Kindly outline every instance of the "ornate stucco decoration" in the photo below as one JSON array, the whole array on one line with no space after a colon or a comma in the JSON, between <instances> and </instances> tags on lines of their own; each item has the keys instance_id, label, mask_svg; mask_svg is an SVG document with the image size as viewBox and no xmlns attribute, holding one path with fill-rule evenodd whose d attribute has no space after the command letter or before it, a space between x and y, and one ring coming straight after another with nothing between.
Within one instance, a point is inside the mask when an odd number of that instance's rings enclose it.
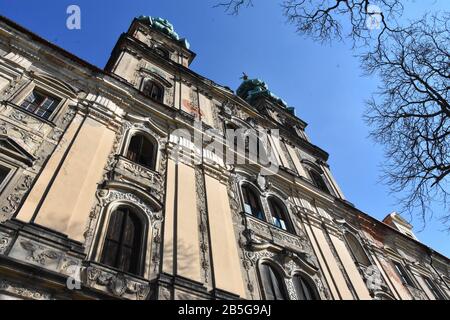
<instances>
[{"instance_id":1,"label":"ornate stucco decoration","mask_svg":"<svg viewBox=\"0 0 450 320\"><path fill-rule=\"evenodd\" d=\"M89 287L110 293L118 298L122 298L140 300L146 300L150 292L150 285L147 281L118 272L114 272L97 265L91 264L82 271L83 282Z\"/></svg>"},{"instance_id":2,"label":"ornate stucco decoration","mask_svg":"<svg viewBox=\"0 0 450 320\"><path fill-rule=\"evenodd\" d=\"M51 300L52 298L50 294L46 292L30 287L26 286L22 284L15 283L4 279L0 279L0 293L12 294L12 295L21 297L25 299L44 300Z\"/></svg>"},{"instance_id":3,"label":"ornate stucco decoration","mask_svg":"<svg viewBox=\"0 0 450 320\"><path fill-rule=\"evenodd\" d=\"M12 239L11 238L7 233L0 232L0 254L4 254L7 250L10 244Z\"/></svg>"},{"instance_id":4,"label":"ornate stucco decoration","mask_svg":"<svg viewBox=\"0 0 450 320\"><path fill-rule=\"evenodd\" d=\"M6 199L6 204L0 208L0 223L1 223L11 218L11 217L18 209L20 204L23 197L28 191L31 187L34 178L29 175L23 175L14 190Z\"/></svg>"},{"instance_id":5,"label":"ornate stucco decoration","mask_svg":"<svg viewBox=\"0 0 450 320\"><path fill-rule=\"evenodd\" d=\"M254 274L259 272L258 268L260 263L264 261L277 265L279 270L283 270L283 276L290 300L297 300L297 294L295 290L292 278L298 273L305 274L313 281L321 299L328 299L329 295L328 290L324 287L319 270L316 266L312 265L296 253L283 249L273 247L269 245L264 249L257 251L247 251L245 254L244 268L252 270ZM256 275L253 279L257 279Z\"/></svg>"}]
</instances>

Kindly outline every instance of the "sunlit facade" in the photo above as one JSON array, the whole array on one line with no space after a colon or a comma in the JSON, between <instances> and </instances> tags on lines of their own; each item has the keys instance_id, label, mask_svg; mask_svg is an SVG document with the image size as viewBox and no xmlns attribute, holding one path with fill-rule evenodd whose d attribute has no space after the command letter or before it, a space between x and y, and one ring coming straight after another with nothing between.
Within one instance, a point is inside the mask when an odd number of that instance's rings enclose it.
<instances>
[{"instance_id":1,"label":"sunlit facade","mask_svg":"<svg viewBox=\"0 0 450 320\"><path fill-rule=\"evenodd\" d=\"M140 16L133 20L128 31L121 35L105 68L100 69L50 43L6 18L0 20L0 299L122 299L145 300L196 299L302 300L423 300L450 299L450 264L448 258L419 243L406 220L394 213L381 222L362 212L345 199L327 164L328 154L309 140L305 132L306 125L283 100L274 95L263 81L250 79L244 75L242 84L235 92L199 75L189 68L196 55L166 20ZM229 140L227 132L238 132ZM232 159L223 157L231 151Z\"/></svg>"}]
</instances>

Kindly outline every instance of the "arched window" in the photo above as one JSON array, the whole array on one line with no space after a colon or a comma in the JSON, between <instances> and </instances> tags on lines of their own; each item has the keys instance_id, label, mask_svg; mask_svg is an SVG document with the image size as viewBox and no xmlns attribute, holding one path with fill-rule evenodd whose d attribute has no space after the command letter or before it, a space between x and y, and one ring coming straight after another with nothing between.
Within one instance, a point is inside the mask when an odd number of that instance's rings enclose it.
<instances>
[{"instance_id":1,"label":"arched window","mask_svg":"<svg viewBox=\"0 0 450 320\"><path fill-rule=\"evenodd\" d=\"M351 253L355 261L359 265L361 265L365 267L370 267L371 263L364 250L358 239L352 234L350 232L346 232L345 235L345 239L349 247L350 247Z\"/></svg>"},{"instance_id":2,"label":"arched window","mask_svg":"<svg viewBox=\"0 0 450 320\"><path fill-rule=\"evenodd\" d=\"M319 298L316 292L316 291L310 281L303 276L298 274L293 277L293 281L294 285L297 295L298 300L319 300Z\"/></svg>"},{"instance_id":3,"label":"arched window","mask_svg":"<svg viewBox=\"0 0 450 320\"><path fill-rule=\"evenodd\" d=\"M272 197L268 200L273 220L273 224L278 227L284 230L292 233L294 231L289 219L289 216L286 207L282 204L280 200L279 200Z\"/></svg>"},{"instance_id":4,"label":"arched window","mask_svg":"<svg viewBox=\"0 0 450 320\"><path fill-rule=\"evenodd\" d=\"M156 144L148 139L147 137L141 134L136 134L131 138L126 155L126 158L136 163L146 167L152 170L155 170L156 158Z\"/></svg>"},{"instance_id":5,"label":"arched window","mask_svg":"<svg viewBox=\"0 0 450 320\"><path fill-rule=\"evenodd\" d=\"M326 183L322 174L313 169L309 169L309 174L314 185L321 190L326 193L330 194L330 191Z\"/></svg>"},{"instance_id":6,"label":"arched window","mask_svg":"<svg viewBox=\"0 0 450 320\"><path fill-rule=\"evenodd\" d=\"M248 185L244 185L242 186L242 190L244 201L244 211L248 214L252 215L257 218L263 220L265 220L264 214L262 208L259 195L253 188Z\"/></svg>"},{"instance_id":7,"label":"arched window","mask_svg":"<svg viewBox=\"0 0 450 320\"><path fill-rule=\"evenodd\" d=\"M262 283L265 300L287 300L287 295L281 278L278 272L275 271L273 267L266 263L260 264L260 274Z\"/></svg>"},{"instance_id":8,"label":"arched window","mask_svg":"<svg viewBox=\"0 0 450 320\"><path fill-rule=\"evenodd\" d=\"M161 103L163 103L164 94L164 90L163 86L159 84L152 80L145 80L142 92L143 91L144 95L150 98Z\"/></svg>"},{"instance_id":9,"label":"arched window","mask_svg":"<svg viewBox=\"0 0 450 320\"><path fill-rule=\"evenodd\" d=\"M122 271L138 275L142 275L143 271L144 241L144 224L136 213L127 207L120 207L111 214L101 260L102 263L118 269Z\"/></svg>"}]
</instances>

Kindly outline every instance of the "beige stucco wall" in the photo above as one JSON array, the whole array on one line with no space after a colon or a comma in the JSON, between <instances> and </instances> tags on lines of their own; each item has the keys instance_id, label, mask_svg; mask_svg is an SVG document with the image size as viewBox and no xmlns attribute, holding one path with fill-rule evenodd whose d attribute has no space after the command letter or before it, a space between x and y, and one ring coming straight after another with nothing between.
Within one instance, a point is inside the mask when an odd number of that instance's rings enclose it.
<instances>
[{"instance_id":1,"label":"beige stucco wall","mask_svg":"<svg viewBox=\"0 0 450 320\"><path fill-rule=\"evenodd\" d=\"M49 159L47 163L30 192L23 205L17 215L17 219L26 222L30 222L49 184L53 176L55 175L57 168L61 162L63 157L74 137L76 132L81 124L83 116L79 114L74 117L72 122L67 129L58 146Z\"/></svg>"},{"instance_id":2,"label":"beige stucco wall","mask_svg":"<svg viewBox=\"0 0 450 320\"><path fill-rule=\"evenodd\" d=\"M359 300L370 300L372 299L366 286L351 256L349 251L346 246L344 242L335 236L331 234L330 237L332 242L346 272L350 280L357 295Z\"/></svg>"},{"instance_id":3,"label":"beige stucco wall","mask_svg":"<svg viewBox=\"0 0 450 320\"><path fill-rule=\"evenodd\" d=\"M209 125L209 126L213 127L214 125L211 100L209 99L204 95L200 93L199 96L199 100L200 108L202 115L202 121Z\"/></svg>"},{"instance_id":4,"label":"beige stucco wall","mask_svg":"<svg viewBox=\"0 0 450 320\"><path fill-rule=\"evenodd\" d=\"M174 209L176 201L175 196L176 180L175 172L176 168L176 164L173 160L169 159L167 166L167 175L166 198L165 206L164 229L164 234L163 257L163 272L173 274L174 242Z\"/></svg>"},{"instance_id":5,"label":"beige stucco wall","mask_svg":"<svg viewBox=\"0 0 450 320\"><path fill-rule=\"evenodd\" d=\"M134 56L127 52L123 51L117 63L113 72L132 83L133 79L135 73L138 68L137 67L139 61ZM139 82L138 87L140 84Z\"/></svg>"},{"instance_id":6,"label":"beige stucco wall","mask_svg":"<svg viewBox=\"0 0 450 320\"><path fill-rule=\"evenodd\" d=\"M233 227L232 216L226 186L221 183L217 180L206 175L205 181L210 228L213 263L216 287L236 294L245 298L245 293L241 270L236 238Z\"/></svg>"},{"instance_id":7,"label":"beige stucco wall","mask_svg":"<svg viewBox=\"0 0 450 320\"><path fill-rule=\"evenodd\" d=\"M178 179L177 184L178 194L176 216L176 240L177 252L176 256L177 262L177 275L179 275L196 281L201 282L200 259L199 229L198 222L198 216L196 202L195 169L179 162L178 167Z\"/></svg>"},{"instance_id":8,"label":"beige stucco wall","mask_svg":"<svg viewBox=\"0 0 450 320\"><path fill-rule=\"evenodd\" d=\"M327 264L334 279L337 288L343 300L352 300L353 296L349 289L336 261L334 256L325 238L325 236L322 230L315 226L311 226L313 232L320 248L324 256L325 261Z\"/></svg>"},{"instance_id":9,"label":"beige stucco wall","mask_svg":"<svg viewBox=\"0 0 450 320\"><path fill-rule=\"evenodd\" d=\"M319 266L322 271L331 293L332 299L337 300L341 299L340 298L337 289L333 280L333 276L330 272L322 255L322 253L319 247L313 234L310 226L305 226L305 230L311 242L314 251L318 260Z\"/></svg>"},{"instance_id":10,"label":"beige stucco wall","mask_svg":"<svg viewBox=\"0 0 450 320\"><path fill-rule=\"evenodd\" d=\"M84 240L83 234L88 220L88 216L94 201L97 185L100 181L102 177L104 167L108 156L111 151L112 146L115 136L114 132L95 120L88 117L84 122L66 158L37 215L35 222L41 225L68 235L72 239L80 241Z\"/></svg>"}]
</instances>

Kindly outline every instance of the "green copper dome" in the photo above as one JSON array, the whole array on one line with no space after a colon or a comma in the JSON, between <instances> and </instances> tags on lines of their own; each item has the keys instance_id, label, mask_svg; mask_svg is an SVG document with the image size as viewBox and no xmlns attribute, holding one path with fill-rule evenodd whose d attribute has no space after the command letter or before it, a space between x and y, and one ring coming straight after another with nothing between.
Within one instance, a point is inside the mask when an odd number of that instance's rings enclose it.
<instances>
[{"instance_id":1,"label":"green copper dome","mask_svg":"<svg viewBox=\"0 0 450 320\"><path fill-rule=\"evenodd\" d=\"M285 101L274 94L270 91L267 84L263 81L259 79L248 79L244 78L244 80L237 90L237 95L251 104L256 98L261 97L265 97L274 102L286 108L289 112L293 114L295 113L295 108L289 107Z\"/></svg>"},{"instance_id":2,"label":"green copper dome","mask_svg":"<svg viewBox=\"0 0 450 320\"><path fill-rule=\"evenodd\" d=\"M151 27L158 30L163 33L165 34L174 40L180 42L182 46L183 46L187 49L190 49L190 45L188 41L184 38L180 39L179 35L175 32L174 27L168 20L162 18L156 17L145 16L141 16L137 18L137 19L145 23Z\"/></svg>"}]
</instances>

